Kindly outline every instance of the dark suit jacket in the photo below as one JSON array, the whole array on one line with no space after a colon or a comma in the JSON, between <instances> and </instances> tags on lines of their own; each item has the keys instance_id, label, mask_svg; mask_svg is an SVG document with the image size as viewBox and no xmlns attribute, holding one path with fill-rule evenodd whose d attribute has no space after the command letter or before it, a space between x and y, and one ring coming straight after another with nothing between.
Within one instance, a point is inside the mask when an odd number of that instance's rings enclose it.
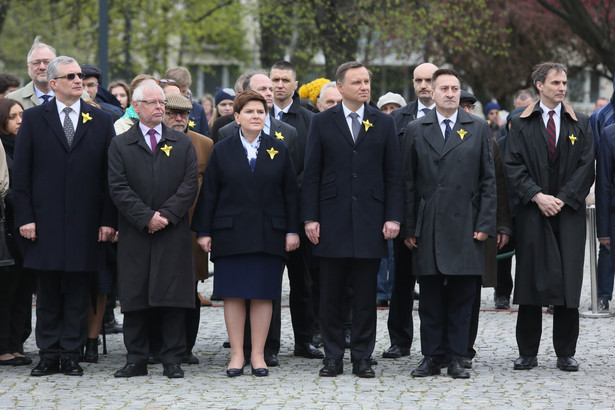
<instances>
[{"instance_id":1,"label":"dark suit jacket","mask_svg":"<svg viewBox=\"0 0 615 410\"><path fill-rule=\"evenodd\" d=\"M410 124L406 130L403 147L405 210L403 237L418 237L418 247L413 252L413 274L420 276L442 273L449 275L482 275L484 271L484 243L473 239L473 232L483 232L494 238L496 234L496 210L497 206L495 170L490 131L485 121L458 108L457 120L446 144L434 110Z\"/></svg>"},{"instance_id":2,"label":"dark suit jacket","mask_svg":"<svg viewBox=\"0 0 615 410\"><path fill-rule=\"evenodd\" d=\"M391 115L392 115L395 121L396 126L398 135L401 139L403 136L409 123L417 118L418 101L416 100L409 103L405 106L393 111Z\"/></svg>"},{"instance_id":3,"label":"dark suit jacket","mask_svg":"<svg viewBox=\"0 0 615 410\"><path fill-rule=\"evenodd\" d=\"M117 227L117 213L109 197L107 178L107 150L114 135L113 124L109 114L82 101L73 141L69 148L58 113L56 99L47 104L34 107L24 112L23 121L17 136L12 177L16 215L16 223L18 227L32 222L36 223L37 238L35 242L28 241L24 261L24 267L41 270L78 271L97 271L98 230L100 226ZM92 119L84 121L82 114L87 114Z\"/></svg>"},{"instance_id":4,"label":"dark suit jacket","mask_svg":"<svg viewBox=\"0 0 615 410\"><path fill-rule=\"evenodd\" d=\"M364 120L373 124L367 129L362 125L356 144L353 140L340 101L338 105L314 116L308 138L302 194L302 221L320 221L320 241L313 249L316 256L339 258L381 258L388 254L382 231L385 221L402 221L402 204L401 167L399 149L393 118L365 104Z\"/></svg>"},{"instance_id":5,"label":"dark suit jacket","mask_svg":"<svg viewBox=\"0 0 615 410\"><path fill-rule=\"evenodd\" d=\"M288 113L283 114L282 119L283 122L295 128L298 135L297 152L297 162L294 163L296 169L297 175L301 175L304 169L304 160L308 133L311 121L313 117L314 113L301 106L300 97L296 91L293 96L293 102L289 109ZM274 108L270 112L271 118L275 117Z\"/></svg>"},{"instance_id":6,"label":"dark suit jacket","mask_svg":"<svg viewBox=\"0 0 615 410\"><path fill-rule=\"evenodd\" d=\"M206 170L203 189L201 190L193 218L192 227L194 231L212 236L212 246L211 259L214 260L218 257L251 253L264 253L282 256L286 259L285 245L287 233L298 233L298 222L297 185L294 168L288 150L283 142L262 133L254 173L250 167L238 131L232 136L221 141L215 145Z\"/></svg>"}]
</instances>

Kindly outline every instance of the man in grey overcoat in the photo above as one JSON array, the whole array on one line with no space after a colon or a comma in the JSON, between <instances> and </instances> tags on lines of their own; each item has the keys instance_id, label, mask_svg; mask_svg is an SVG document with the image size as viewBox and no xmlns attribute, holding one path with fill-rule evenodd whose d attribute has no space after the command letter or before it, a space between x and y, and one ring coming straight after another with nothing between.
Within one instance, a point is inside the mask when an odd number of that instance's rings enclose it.
<instances>
[{"instance_id":1,"label":"man in grey overcoat","mask_svg":"<svg viewBox=\"0 0 615 410\"><path fill-rule=\"evenodd\" d=\"M194 147L189 137L162 124L166 101L162 89L154 84L149 83L136 88L132 103L140 121L130 129L113 140L109 150L109 174L110 194L119 211L118 274L121 307L124 314L124 340L127 351L127 364L115 373L115 377L129 377L147 374L147 357L149 352L148 317L155 315L162 332L162 345L158 355L164 367L164 374L170 378L184 377L179 363L186 350L185 308L194 308L195 300L194 263L188 213L198 190L197 156Z\"/></svg>"},{"instance_id":2,"label":"man in grey overcoat","mask_svg":"<svg viewBox=\"0 0 615 410\"><path fill-rule=\"evenodd\" d=\"M542 306L554 305L553 342L559 370L578 371L578 364L574 357L579 331L579 316L578 312L583 273L585 246L585 199L594 180L594 141L588 117L575 111L564 101L567 85L567 70L564 65L550 62L537 65L532 74L532 79L540 94L540 100L528 106L521 115L512 119L504 161L512 195L515 199L516 269L513 303L519 304L516 331L519 356L514 363L515 370L528 370L537 366L537 355L541 336Z\"/></svg>"}]
</instances>

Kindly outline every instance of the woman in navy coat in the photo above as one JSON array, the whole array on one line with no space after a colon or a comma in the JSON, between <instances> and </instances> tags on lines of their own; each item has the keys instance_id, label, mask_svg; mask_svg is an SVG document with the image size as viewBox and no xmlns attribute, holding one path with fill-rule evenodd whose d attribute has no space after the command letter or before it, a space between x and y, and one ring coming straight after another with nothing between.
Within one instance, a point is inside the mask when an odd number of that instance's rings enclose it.
<instances>
[{"instance_id":1,"label":"woman in navy coat","mask_svg":"<svg viewBox=\"0 0 615 410\"><path fill-rule=\"evenodd\" d=\"M267 110L266 100L257 92L249 90L237 95L234 102L235 119L241 127L234 135L216 144L206 169L203 184L194 214L192 228L197 232L199 245L207 252L211 252L211 259L215 263L214 294L224 298L225 320L231 347L231 361L227 369L227 376L232 377L243 374L244 355L243 350L244 328L246 316L245 300L250 299L251 351L252 375L265 376L269 373L264 360L264 347L272 312L272 300L280 299L283 269L287 253L299 247L298 224L298 193L294 167L285 144L263 133Z\"/></svg>"}]
</instances>

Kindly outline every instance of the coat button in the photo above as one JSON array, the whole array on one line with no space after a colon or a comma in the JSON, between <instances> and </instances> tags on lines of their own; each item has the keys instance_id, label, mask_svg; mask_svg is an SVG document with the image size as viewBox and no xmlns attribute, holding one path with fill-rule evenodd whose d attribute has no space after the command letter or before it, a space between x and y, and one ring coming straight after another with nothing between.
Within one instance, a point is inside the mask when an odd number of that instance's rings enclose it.
<instances>
[{"instance_id":1,"label":"coat button","mask_svg":"<svg viewBox=\"0 0 615 410\"><path fill-rule=\"evenodd\" d=\"M357 174L355 173L352 174L353 178L357 178Z\"/></svg>"},{"instance_id":2,"label":"coat button","mask_svg":"<svg viewBox=\"0 0 615 410\"><path fill-rule=\"evenodd\" d=\"M358 153L356 152L358 151L354 150L351 152L355 155Z\"/></svg>"},{"instance_id":3,"label":"coat button","mask_svg":"<svg viewBox=\"0 0 615 410\"><path fill-rule=\"evenodd\" d=\"M352 199L355 203L357 201L357 197L353 195L352 198Z\"/></svg>"}]
</instances>

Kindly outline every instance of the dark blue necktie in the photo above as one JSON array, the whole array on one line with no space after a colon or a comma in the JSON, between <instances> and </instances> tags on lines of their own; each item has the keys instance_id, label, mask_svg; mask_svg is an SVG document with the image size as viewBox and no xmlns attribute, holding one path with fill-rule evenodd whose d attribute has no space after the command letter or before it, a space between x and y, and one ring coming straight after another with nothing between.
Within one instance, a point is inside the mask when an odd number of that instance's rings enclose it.
<instances>
[{"instance_id":1,"label":"dark blue necktie","mask_svg":"<svg viewBox=\"0 0 615 410\"><path fill-rule=\"evenodd\" d=\"M49 102L49 101L52 97L49 95L45 94L40 97L44 100L42 104L45 104Z\"/></svg>"},{"instance_id":2,"label":"dark blue necktie","mask_svg":"<svg viewBox=\"0 0 615 410\"><path fill-rule=\"evenodd\" d=\"M444 120L445 126L446 126L444 135L445 143L449 139L451 132L451 128L450 126L451 120L447 119Z\"/></svg>"},{"instance_id":3,"label":"dark blue necktie","mask_svg":"<svg viewBox=\"0 0 615 410\"><path fill-rule=\"evenodd\" d=\"M254 172L255 168L255 166L256 158L251 158L249 161L249 162L252 172Z\"/></svg>"}]
</instances>

